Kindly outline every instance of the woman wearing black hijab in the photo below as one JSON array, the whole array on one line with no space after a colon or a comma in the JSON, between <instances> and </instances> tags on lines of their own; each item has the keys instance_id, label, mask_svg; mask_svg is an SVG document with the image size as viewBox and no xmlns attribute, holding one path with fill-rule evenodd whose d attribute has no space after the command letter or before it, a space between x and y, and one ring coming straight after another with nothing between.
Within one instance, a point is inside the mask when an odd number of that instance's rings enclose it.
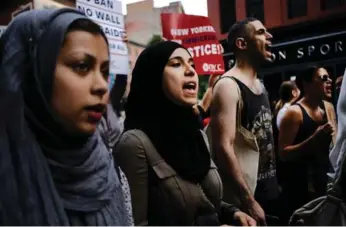
<instances>
[{"instance_id":1,"label":"woman wearing black hijab","mask_svg":"<svg viewBox=\"0 0 346 227\"><path fill-rule=\"evenodd\" d=\"M218 225L238 220L242 225L249 225L254 224L254 220L231 205L221 203L222 193L222 184L214 164L211 160L207 145L204 136L200 130L198 117L194 112L193 107L197 101L198 79L191 56L185 48L174 42L167 41L153 45L144 50L139 57L133 70L131 88L125 108L126 115L125 126L125 132L118 143L116 155L119 164L128 178L131 191L135 225Z\"/></svg>"},{"instance_id":2,"label":"woman wearing black hijab","mask_svg":"<svg viewBox=\"0 0 346 227\"><path fill-rule=\"evenodd\" d=\"M127 225L129 215L125 207L120 181L112 158L96 129L105 108L108 96L107 83L109 64L109 57L107 40L100 27L80 13L72 9L25 11L13 20L1 38L0 47L0 180L0 225L95 225Z\"/></svg>"}]
</instances>

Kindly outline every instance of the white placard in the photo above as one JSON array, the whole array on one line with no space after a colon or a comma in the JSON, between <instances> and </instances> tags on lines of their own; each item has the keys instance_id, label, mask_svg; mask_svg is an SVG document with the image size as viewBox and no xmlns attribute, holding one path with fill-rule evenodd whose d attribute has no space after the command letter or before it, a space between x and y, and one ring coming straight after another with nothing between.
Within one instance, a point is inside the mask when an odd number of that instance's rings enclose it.
<instances>
[{"instance_id":1,"label":"white placard","mask_svg":"<svg viewBox=\"0 0 346 227\"><path fill-rule=\"evenodd\" d=\"M110 50L111 55L110 56L111 63L110 70L111 73L120 74L128 74L129 68L129 63L128 52L126 44L122 41L125 30L124 15L123 17L121 2L114 0L76 0L76 8L101 26L108 39Z\"/></svg>"},{"instance_id":2,"label":"white placard","mask_svg":"<svg viewBox=\"0 0 346 227\"><path fill-rule=\"evenodd\" d=\"M7 27L8 26L4 26L0 25L0 38L5 31Z\"/></svg>"},{"instance_id":3,"label":"white placard","mask_svg":"<svg viewBox=\"0 0 346 227\"><path fill-rule=\"evenodd\" d=\"M111 54L110 59L111 59L110 64L110 72L118 72L115 74L120 74L127 75L129 70L129 59L127 55L115 55ZM127 68L124 67L126 66Z\"/></svg>"},{"instance_id":4,"label":"white placard","mask_svg":"<svg viewBox=\"0 0 346 227\"><path fill-rule=\"evenodd\" d=\"M111 54L118 55L126 55L127 57L128 53L128 52L126 44L124 42L120 42L116 40L108 39L110 51Z\"/></svg>"},{"instance_id":5,"label":"white placard","mask_svg":"<svg viewBox=\"0 0 346 227\"><path fill-rule=\"evenodd\" d=\"M93 6L93 5L89 3L85 3L81 0L76 5L76 6L78 10L82 12L86 15L91 19L103 24L105 24L119 28L124 28L124 18L122 14L113 12L109 9L104 9L101 7Z\"/></svg>"}]
</instances>

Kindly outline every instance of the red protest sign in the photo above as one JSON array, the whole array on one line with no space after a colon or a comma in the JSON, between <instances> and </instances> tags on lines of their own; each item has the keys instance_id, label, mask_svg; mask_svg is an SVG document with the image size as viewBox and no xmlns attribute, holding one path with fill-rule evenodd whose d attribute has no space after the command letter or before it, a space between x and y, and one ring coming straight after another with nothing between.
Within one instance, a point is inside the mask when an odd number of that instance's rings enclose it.
<instances>
[{"instance_id":1,"label":"red protest sign","mask_svg":"<svg viewBox=\"0 0 346 227\"><path fill-rule=\"evenodd\" d=\"M187 48L193 57L196 66L196 70L199 75L208 74L224 74L223 50L222 45L218 42L215 31L207 17L181 14L161 14L161 18L163 37L169 40L175 41L181 44L186 48Z\"/></svg>"}]
</instances>

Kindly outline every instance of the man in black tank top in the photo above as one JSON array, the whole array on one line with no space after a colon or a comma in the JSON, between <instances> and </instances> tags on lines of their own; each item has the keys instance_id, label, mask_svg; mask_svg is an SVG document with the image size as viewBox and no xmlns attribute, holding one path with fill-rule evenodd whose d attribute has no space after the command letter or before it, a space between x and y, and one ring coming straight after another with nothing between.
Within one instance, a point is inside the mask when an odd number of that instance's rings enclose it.
<instances>
[{"instance_id":1,"label":"man in black tank top","mask_svg":"<svg viewBox=\"0 0 346 227\"><path fill-rule=\"evenodd\" d=\"M284 162L283 170L284 174L283 193L282 191L283 203L286 203L284 215L287 221L294 211L313 199L325 195L328 177L327 174L330 167L329 158L329 148L334 130L334 126L327 120L326 111L321 106L325 94L324 89L326 85L331 84L331 80L326 70L321 67L311 67L301 73L297 78L297 84L304 94L303 98L294 105L290 106L282 120L279 131L279 146L280 154Z\"/></svg>"},{"instance_id":2,"label":"man in black tank top","mask_svg":"<svg viewBox=\"0 0 346 227\"><path fill-rule=\"evenodd\" d=\"M243 208L262 225L266 223L266 215L273 215L273 210L278 210L279 208L272 205L278 196L279 192L276 176L276 169L272 125L272 116L268 99L267 94L263 85L257 77L257 72L262 62L271 61L272 55L270 51L272 35L266 29L260 21L254 18L248 18L233 25L229 32L228 39L228 43L233 50L236 57L236 63L234 67L224 74L214 87L213 94L211 117L212 145L214 153L223 155L227 167L229 178L233 180L237 188L237 195ZM241 98L244 104L241 113L241 125L251 132L257 142L259 154L259 160L254 163L247 163L243 166L241 166L235 153L234 143L236 140L236 131L237 109L237 103ZM257 186L254 195L250 188L242 170L258 164ZM237 93L239 87L240 95ZM227 195L227 190L223 193Z\"/></svg>"}]
</instances>

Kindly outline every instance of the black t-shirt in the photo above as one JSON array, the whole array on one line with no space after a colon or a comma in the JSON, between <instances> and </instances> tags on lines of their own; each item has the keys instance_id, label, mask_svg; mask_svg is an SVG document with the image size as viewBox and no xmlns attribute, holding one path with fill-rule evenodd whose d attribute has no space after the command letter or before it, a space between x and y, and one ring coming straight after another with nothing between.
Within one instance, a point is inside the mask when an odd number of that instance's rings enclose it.
<instances>
[{"instance_id":1,"label":"black t-shirt","mask_svg":"<svg viewBox=\"0 0 346 227\"><path fill-rule=\"evenodd\" d=\"M276 158L275 154L273 133L272 124L272 115L267 94L263 86L264 92L259 95L254 94L245 84L235 78L236 81L240 89L244 105L242 111L241 121L243 126L253 133L256 138L259 147L260 159L259 157L258 180L255 195L255 199L260 202L263 201L263 202L277 199L279 195L279 190L276 173Z\"/></svg>"}]
</instances>

